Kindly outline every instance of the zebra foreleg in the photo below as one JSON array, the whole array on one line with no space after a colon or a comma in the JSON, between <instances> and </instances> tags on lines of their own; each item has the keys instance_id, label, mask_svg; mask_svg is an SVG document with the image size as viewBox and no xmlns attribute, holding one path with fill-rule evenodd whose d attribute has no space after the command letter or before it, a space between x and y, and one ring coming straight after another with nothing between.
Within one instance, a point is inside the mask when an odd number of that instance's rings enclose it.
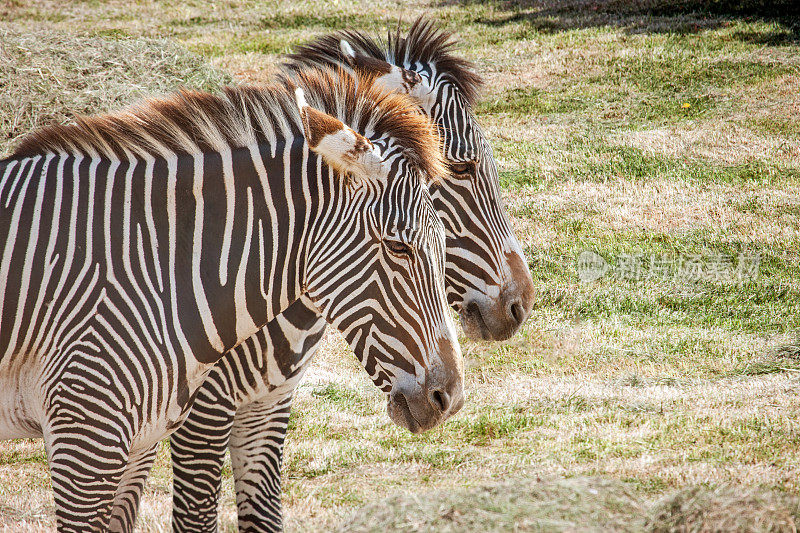
<instances>
[{"instance_id":1,"label":"zebra foreleg","mask_svg":"<svg viewBox=\"0 0 800 533\"><path fill-rule=\"evenodd\" d=\"M158 449L158 443L150 448L146 448L131 454L128 465L124 473L114 498L113 508L109 530L113 532L128 533L133 531L138 511L141 496L146 480L154 462Z\"/></svg>"},{"instance_id":2,"label":"zebra foreleg","mask_svg":"<svg viewBox=\"0 0 800 533\"><path fill-rule=\"evenodd\" d=\"M128 464L128 451L125 440L108 427L102 427L94 420L92 428L74 420L64 425L64 417L60 417L58 426L45 432L45 444L47 450L55 502L55 512L59 532L108 531L115 494Z\"/></svg>"},{"instance_id":3,"label":"zebra foreleg","mask_svg":"<svg viewBox=\"0 0 800 533\"><path fill-rule=\"evenodd\" d=\"M277 402L273 400L251 403L237 413L231 436L231 458L237 496L238 522L240 532L260 531L282 531L281 492L281 473L282 453L291 407L292 398L291 394Z\"/></svg>"},{"instance_id":4,"label":"zebra foreleg","mask_svg":"<svg viewBox=\"0 0 800 533\"><path fill-rule=\"evenodd\" d=\"M235 412L231 407L215 402L205 402L194 404L192 416L170 437L173 468L173 532L201 532L218 531L218 504L221 487L222 468Z\"/></svg>"}]
</instances>

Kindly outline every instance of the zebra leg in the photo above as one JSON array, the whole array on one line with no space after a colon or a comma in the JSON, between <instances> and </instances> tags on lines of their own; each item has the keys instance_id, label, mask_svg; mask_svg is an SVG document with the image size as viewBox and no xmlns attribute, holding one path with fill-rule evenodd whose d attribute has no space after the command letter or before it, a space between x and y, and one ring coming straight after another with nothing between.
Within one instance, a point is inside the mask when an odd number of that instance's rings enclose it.
<instances>
[{"instance_id":1,"label":"zebra leg","mask_svg":"<svg viewBox=\"0 0 800 533\"><path fill-rule=\"evenodd\" d=\"M218 504L221 487L222 468L233 422L235 411L228 402L213 401L207 398L195 403L188 419L170 438L173 469L173 531L216 531L218 527Z\"/></svg>"},{"instance_id":2,"label":"zebra leg","mask_svg":"<svg viewBox=\"0 0 800 533\"><path fill-rule=\"evenodd\" d=\"M131 454L128 464L115 495L109 530L113 532L129 533L134 529L142 492L148 475L153 465L158 449L158 443L150 448L143 449Z\"/></svg>"},{"instance_id":3,"label":"zebra leg","mask_svg":"<svg viewBox=\"0 0 800 533\"><path fill-rule=\"evenodd\" d=\"M291 393L276 402L272 399L250 404L237 412L231 436L230 452L237 496L238 522L240 532L257 531L282 531L281 494L281 471L282 453L291 407L292 397Z\"/></svg>"},{"instance_id":4,"label":"zebra leg","mask_svg":"<svg viewBox=\"0 0 800 533\"><path fill-rule=\"evenodd\" d=\"M63 416L58 419L58 426L45 431L45 443L48 456L55 502L55 511L59 532L108 531L115 494L128 464L128 449L125 438L112 428L100 426L95 420L90 427L84 420L73 417L69 421Z\"/></svg>"}]
</instances>

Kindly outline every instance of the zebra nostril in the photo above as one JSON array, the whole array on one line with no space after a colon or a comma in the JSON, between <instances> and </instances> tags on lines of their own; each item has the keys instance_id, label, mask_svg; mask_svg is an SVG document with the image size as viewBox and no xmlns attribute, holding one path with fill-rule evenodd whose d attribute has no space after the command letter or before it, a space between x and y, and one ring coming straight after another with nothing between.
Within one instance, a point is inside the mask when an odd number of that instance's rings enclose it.
<instances>
[{"instance_id":1,"label":"zebra nostril","mask_svg":"<svg viewBox=\"0 0 800 533\"><path fill-rule=\"evenodd\" d=\"M447 411L450 403L450 398L448 394L440 390L437 389L430 392L429 397L431 404L441 412L443 413Z\"/></svg>"},{"instance_id":2,"label":"zebra nostril","mask_svg":"<svg viewBox=\"0 0 800 533\"><path fill-rule=\"evenodd\" d=\"M524 310L522 306L519 302L514 302L510 307L509 311L515 322L518 325L522 323L525 317Z\"/></svg>"}]
</instances>

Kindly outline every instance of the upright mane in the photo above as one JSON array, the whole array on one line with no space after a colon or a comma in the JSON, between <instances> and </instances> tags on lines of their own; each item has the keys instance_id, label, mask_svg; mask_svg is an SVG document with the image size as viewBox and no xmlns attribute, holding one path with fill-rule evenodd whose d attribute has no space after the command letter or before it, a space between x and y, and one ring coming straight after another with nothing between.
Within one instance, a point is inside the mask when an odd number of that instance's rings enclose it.
<instances>
[{"instance_id":1,"label":"upright mane","mask_svg":"<svg viewBox=\"0 0 800 533\"><path fill-rule=\"evenodd\" d=\"M413 23L406 37L402 36L399 29L395 32L388 32L386 40L369 36L360 31L344 30L323 36L297 48L295 52L288 56L295 64L285 65L292 70L298 70L296 65L333 64L347 64L340 49L340 42L343 38L357 51L369 57L384 60L395 65L413 68L414 63L423 63L434 64L437 70L453 83L470 106L474 105L483 82L473 63L453 54L456 43L451 33L437 28L433 21L422 16Z\"/></svg>"},{"instance_id":2,"label":"upright mane","mask_svg":"<svg viewBox=\"0 0 800 533\"><path fill-rule=\"evenodd\" d=\"M220 152L259 143L269 143L292 136L302 136L303 128L294 93L296 87L303 87L308 103L313 107L335 117L370 139L391 138L402 148L406 158L423 173L426 180L436 180L445 173L437 132L409 97L384 92L368 78L357 81L343 69L313 68L290 76L282 75L271 85L224 87L219 94L182 90L162 98L145 100L138 105L116 113L77 117L74 124L45 127L23 138L10 158L20 158L53 152L79 153L115 159L134 157L162 157L174 153Z\"/></svg>"}]
</instances>

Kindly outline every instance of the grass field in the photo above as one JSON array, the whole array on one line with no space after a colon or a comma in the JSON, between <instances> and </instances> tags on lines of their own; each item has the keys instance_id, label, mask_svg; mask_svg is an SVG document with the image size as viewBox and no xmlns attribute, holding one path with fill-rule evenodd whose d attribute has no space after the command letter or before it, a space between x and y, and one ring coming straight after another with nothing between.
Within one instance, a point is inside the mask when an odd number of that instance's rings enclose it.
<instances>
[{"instance_id":1,"label":"grass field","mask_svg":"<svg viewBox=\"0 0 800 533\"><path fill-rule=\"evenodd\" d=\"M800 16L789 0L746 10L756 2L673 0L563 0L500 2L442 1L220 2L4 0L0 4L0 153L5 153L17 138L52 119L65 120L69 111L95 112L185 84L204 88L265 78L290 46L331 29L358 28L383 32L426 12L459 35L461 53L476 63L488 82L477 110L500 164L506 201L539 291L532 316L514 340L497 344L462 343L467 363L467 402L461 413L442 427L417 437L390 424L383 399L339 338L331 335L298 394L285 452L284 501L287 530L385 530L393 528L463 531L519 526L521 530L557 530L588 526L635 530L795 529L800 523L800 52ZM52 501L43 449L39 441L0 442L0 527L30 531L52 527ZM143 530L168 529L171 500L169 454L164 446L141 508ZM229 471L223 493L223 529L235 530L234 499ZM364 504L371 520L347 518Z\"/></svg>"}]
</instances>

